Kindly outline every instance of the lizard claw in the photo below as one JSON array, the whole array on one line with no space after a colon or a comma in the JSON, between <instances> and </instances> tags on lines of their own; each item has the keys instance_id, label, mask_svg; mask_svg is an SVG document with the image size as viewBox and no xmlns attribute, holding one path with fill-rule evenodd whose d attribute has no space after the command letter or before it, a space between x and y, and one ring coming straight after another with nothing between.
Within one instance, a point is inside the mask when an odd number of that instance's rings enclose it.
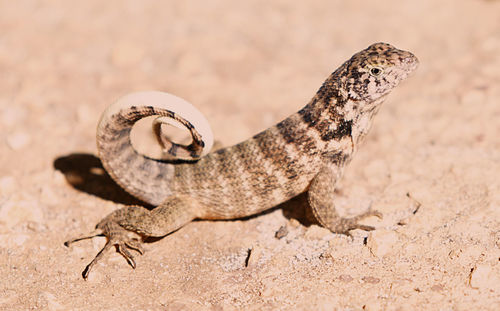
<instances>
[{"instance_id":1,"label":"lizard claw","mask_svg":"<svg viewBox=\"0 0 500 311\"><path fill-rule=\"evenodd\" d=\"M137 251L141 256L144 252L139 240L138 240L129 236L131 232L123 228L114 222L110 221L108 222L100 223L95 230L90 233L65 242L64 245L69 247L70 244L85 239L89 239L96 236L103 235L107 236L107 241L103 248L98 253L95 257L85 268L82 273L82 276L86 281L92 268L102 259L104 254L110 251L114 245L117 251L123 256L131 267L135 269L136 265L134 258L129 249Z\"/></svg>"},{"instance_id":2,"label":"lizard claw","mask_svg":"<svg viewBox=\"0 0 500 311\"><path fill-rule=\"evenodd\" d=\"M133 239L129 239L129 240L125 242L125 244L127 247L136 251L141 255L145 254L144 253L144 250L142 246L138 240Z\"/></svg>"}]
</instances>

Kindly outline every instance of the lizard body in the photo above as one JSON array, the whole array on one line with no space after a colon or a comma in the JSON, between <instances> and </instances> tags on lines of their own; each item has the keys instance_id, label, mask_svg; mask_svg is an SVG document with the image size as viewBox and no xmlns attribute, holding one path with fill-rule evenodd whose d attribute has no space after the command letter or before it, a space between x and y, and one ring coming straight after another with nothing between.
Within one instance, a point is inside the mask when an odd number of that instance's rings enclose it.
<instances>
[{"instance_id":1,"label":"lizard body","mask_svg":"<svg viewBox=\"0 0 500 311\"><path fill-rule=\"evenodd\" d=\"M99 156L105 168L117 183L133 195L157 207L152 210L139 206L128 206L115 211L102 220L91 235L72 240L66 244L102 233L108 237L107 244L83 272L84 279L103 253L114 245L134 268L135 262L128 249L142 251L139 240L130 237L131 232L136 233L136 237L165 236L196 218L207 219L230 219L251 215L270 208L307 191L309 203L319 223L334 232L344 233L357 228L373 231L373 227L358 224L359 220L368 216L382 216L378 212L370 210L354 218L343 218L338 215L332 202L334 186L371 126L372 120L388 93L417 68L418 60L414 55L384 43L376 43L354 55L329 76L316 94L304 108L279 123L241 143L209 153L204 148L213 144L203 140L206 130L198 132L197 127L205 127L204 122L192 122L172 109L138 101L137 105L122 104L113 106L104 113L98 128L97 141ZM193 143L187 147L158 140L164 145L167 156L159 160L139 154L132 146L130 140L130 130L136 121L151 115L172 118L192 131ZM179 154L186 160L173 160L169 157ZM157 137L161 133L157 125Z\"/></svg>"}]
</instances>

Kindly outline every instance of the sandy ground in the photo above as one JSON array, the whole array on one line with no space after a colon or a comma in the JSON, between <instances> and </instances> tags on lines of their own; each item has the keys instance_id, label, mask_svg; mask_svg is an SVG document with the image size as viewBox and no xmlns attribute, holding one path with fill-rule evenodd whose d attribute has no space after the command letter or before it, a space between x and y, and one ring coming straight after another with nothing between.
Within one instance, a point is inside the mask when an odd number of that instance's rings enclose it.
<instances>
[{"instance_id":1,"label":"sandy ground","mask_svg":"<svg viewBox=\"0 0 500 311\"><path fill-rule=\"evenodd\" d=\"M0 310L391 310L500 310L500 1L203 1L1 1L0 10ZM105 175L95 154L95 128L102 109L122 95L139 90L162 90L181 96L196 105L209 119L217 139L226 145L239 142L298 110L311 98L327 75L354 53L379 40L416 53L422 63L418 71L391 95L378 115L368 139L351 164L339 188L336 204L348 214L357 214L371 205L385 214L384 219L366 219L378 229L370 233L358 230L352 232L353 238L335 234L307 221L304 198L297 198L268 213L240 221L195 221L169 236L146 244L146 255L137 257L137 267L134 271L118 253L108 254L85 282L80 273L106 241L102 236L65 248L63 241L89 230L109 212L134 201ZM288 233L280 239L274 236L282 226Z\"/></svg>"}]
</instances>

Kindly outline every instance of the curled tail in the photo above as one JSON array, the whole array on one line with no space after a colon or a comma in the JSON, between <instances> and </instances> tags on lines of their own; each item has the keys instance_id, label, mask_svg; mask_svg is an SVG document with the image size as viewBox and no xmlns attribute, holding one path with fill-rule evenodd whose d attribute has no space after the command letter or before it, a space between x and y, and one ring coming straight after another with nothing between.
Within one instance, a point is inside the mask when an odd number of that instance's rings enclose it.
<instances>
[{"instance_id":1,"label":"curled tail","mask_svg":"<svg viewBox=\"0 0 500 311\"><path fill-rule=\"evenodd\" d=\"M118 184L128 192L144 201L153 205L159 205L164 199L175 191L173 180L175 172L173 161L178 160L196 160L208 153L213 145L213 135L207 121L200 112L189 103L180 98L167 93L151 91L129 94L108 107L102 115L97 130L97 142L98 154L105 169ZM151 116L159 116L153 123L153 130L157 137L159 144L150 154L144 155L137 152L131 144L130 133L134 124L139 120ZM188 145L177 144L163 137L161 131L161 123L168 123L178 127L183 126L190 131L192 138L192 143Z\"/></svg>"}]
</instances>

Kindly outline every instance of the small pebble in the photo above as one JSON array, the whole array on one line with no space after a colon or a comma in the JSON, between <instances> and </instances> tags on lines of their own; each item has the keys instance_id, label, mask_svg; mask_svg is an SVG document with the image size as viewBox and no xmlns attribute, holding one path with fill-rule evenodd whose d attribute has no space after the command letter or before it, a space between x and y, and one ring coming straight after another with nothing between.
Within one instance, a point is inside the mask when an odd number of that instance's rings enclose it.
<instances>
[{"instance_id":1,"label":"small pebble","mask_svg":"<svg viewBox=\"0 0 500 311\"><path fill-rule=\"evenodd\" d=\"M248 257L246 264L246 267L253 267L257 266L258 263L262 256L262 249L259 245L255 245L249 250Z\"/></svg>"},{"instance_id":2,"label":"small pebble","mask_svg":"<svg viewBox=\"0 0 500 311\"><path fill-rule=\"evenodd\" d=\"M41 295L46 302L47 304L47 310L65 310L68 308L66 308L62 305L60 301L58 301L55 295L49 292L43 292Z\"/></svg>"},{"instance_id":3,"label":"small pebble","mask_svg":"<svg viewBox=\"0 0 500 311\"><path fill-rule=\"evenodd\" d=\"M39 223L43 223L43 212L38 202L34 200L21 199L14 197L5 202L0 210L0 222L6 225L7 227L12 228L20 223L32 222Z\"/></svg>"},{"instance_id":4,"label":"small pebble","mask_svg":"<svg viewBox=\"0 0 500 311\"><path fill-rule=\"evenodd\" d=\"M17 234L11 233L13 234L0 234L0 248L16 248L22 246L29 238L29 236L25 234Z\"/></svg>"},{"instance_id":5,"label":"small pebble","mask_svg":"<svg viewBox=\"0 0 500 311\"><path fill-rule=\"evenodd\" d=\"M398 243L398 236L396 232L389 230L380 229L375 231L370 232L367 239L367 246L372 254L378 257L382 257L389 253L392 253L396 244Z\"/></svg>"},{"instance_id":6,"label":"small pebble","mask_svg":"<svg viewBox=\"0 0 500 311\"><path fill-rule=\"evenodd\" d=\"M292 228L296 228L300 226L301 225L299 221L293 218L291 219L290 219L289 223Z\"/></svg>"},{"instance_id":7,"label":"small pebble","mask_svg":"<svg viewBox=\"0 0 500 311\"><path fill-rule=\"evenodd\" d=\"M328 229L321 227L317 225L311 225L307 230L305 233L305 238L309 239L310 240L320 240L324 238L325 236L333 234Z\"/></svg>"},{"instance_id":8,"label":"small pebble","mask_svg":"<svg viewBox=\"0 0 500 311\"><path fill-rule=\"evenodd\" d=\"M444 290L444 286L441 284L435 284L437 285L433 285L431 288L432 291L436 292L440 292Z\"/></svg>"},{"instance_id":9,"label":"small pebble","mask_svg":"<svg viewBox=\"0 0 500 311\"><path fill-rule=\"evenodd\" d=\"M361 308L366 311L377 311L386 310L386 306L382 305L380 301L379 302L376 298L372 298L367 300L364 306Z\"/></svg>"},{"instance_id":10,"label":"small pebble","mask_svg":"<svg viewBox=\"0 0 500 311\"><path fill-rule=\"evenodd\" d=\"M18 124L22 124L22 123L26 117L27 113L26 109L23 107L18 105L14 105L14 103L9 101L6 99L0 99L0 107L5 105L6 109L1 111L0 118L1 124L8 127L13 126Z\"/></svg>"},{"instance_id":11,"label":"small pebble","mask_svg":"<svg viewBox=\"0 0 500 311\"><path fill-rule=\"evenodd\" d=\"M274 281L274 277L270 276L269 277L263 278L261 281L262 287L259 291L260 296L265 297L271 297L276 295L277 291L277 289Z\"/></svg>"},{"instance_id":12,"label":"small pebble","mask_svg":"<svg viewBox=\"0 0 500 311\"><path fill-rule=\"evenodd\" d=\"M484 264L475 266L470 275L470 287L478 289L486 289L493 290L498 289L498 284L500 284L500 274L497 272L495 272L492 266Z\"/></svg>"},{"instance_id":13,"label":"small pebble","mask_svg":"<svg viewBox=\"0 0 500 311\"><path fill-rule=\"evenodd\" d=\"M347 274L343 274L339 276L338 279L343 282L348 283L353 281L353 278L349 275Z\"/></svg>"},{"instance_id":14,"label":"small pebble","mask_svg":"<svg viewBox=\"0 0 500 311\"><path fill-rule=\"evenodd\" d=\"M16 132L7 136L7 143L9 147L13 150L19 150L27 146L31 141L31 136L24 132Z\"/></svg>"},{"instance_id":15,"label":"small pebble","mask_svg":"<svg viewBox=\"0 0 500 311\"><path fill-rule=\"evenodd\" d=\"M49 185L44 185L41 187L40 194L40 200L45 204L49 204L54 205L60 202L60 196L58 196L55 192L53 187Z\"/></svg>"},{"instance_id":16,"label":"small pebble","mask_svg":"<svg viewBox=\"0 0 500 311\"><path fill-rule=\"evenodd\" d=\"M369 276L366 276L362 278L363 281L367 283L374 284L376 284L380 282L380 279L378 278L373 277Z\"/></svg>"},{"instance_id":17,"label":"small pebble","mask_svg":"<svg viewBox=\"0 0 500 311\"><path fill-rule=\"evenodd\" d=\"M288 230L286 226L281 226L277 232L276 230L275 237L275 238L280 239L281 239L287 235L288 235Z\"/></svg>"},{"instance_id":18,"label":"small pebble","mask_svg":"<svg viewBox=\"0 0 500 311\"><path fill-rule=\"evenodd\" d=\"M16 188L15 181L14 177L10 176L5 176L0 178L0 194L5 197L8 194L13 192Z\"/></svg>"}]
</instances>

